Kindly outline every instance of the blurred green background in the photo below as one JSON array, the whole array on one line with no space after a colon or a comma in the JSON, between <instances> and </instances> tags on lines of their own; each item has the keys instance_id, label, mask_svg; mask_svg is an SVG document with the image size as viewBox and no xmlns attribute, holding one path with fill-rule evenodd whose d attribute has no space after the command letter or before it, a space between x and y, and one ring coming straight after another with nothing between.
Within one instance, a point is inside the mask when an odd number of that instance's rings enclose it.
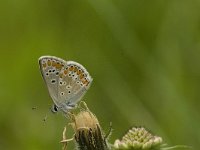
<instances>
[{"instance_id":1,"label":"blurred green background","mask_svg":"<svg viewBox=\"0 0 200 150\"><path fill-rule=\"evenodd\" d=\"M170 145L183 144L192 146L199 150L200 140L200 36L200 1L196 0L124 0L62 0L58 1L52 0L0 0L0 64L1 68L0 81L0 149L5 150L13 149L18 150L42 150L46 149L50 150L61 149L62 129L68 122L60 113L56 115L49 113L46 123L42 121L52 102L38 68L38 58L43 55L54 55L67 60L74 60L84 65L93 77L93 84L83 99L87 102L88 106L96 115L105 131L109 129L109 122L113 123L114 130L110 142L112 143L116 138L120 138L131 126L136 125L144 126L157 135L162 136L164 141ZM69 126L67 138L72 136L72 131ZM73 149L74 146L72 142L69 149ZM36 111L31 109L37 107Z\"/></svg>"}]
</instances>

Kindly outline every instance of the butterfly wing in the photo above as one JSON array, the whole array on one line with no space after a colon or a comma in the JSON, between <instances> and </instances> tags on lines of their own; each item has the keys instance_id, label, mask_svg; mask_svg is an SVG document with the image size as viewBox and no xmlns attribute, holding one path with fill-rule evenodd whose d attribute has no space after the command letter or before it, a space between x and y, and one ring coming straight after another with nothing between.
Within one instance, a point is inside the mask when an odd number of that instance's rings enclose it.
<instances>
[{"instance_id":1,"label":"butterfly wing","mask_svg":"<svg viewBox=\"0 0 200 150\"><path fill-rule=\"evenodd\" d=\"M65 61L59 58L51 56L43 56L39 58L39 63L41 72L44 80L46 84L50 95L56 105L56 106L60 107L62 103L58 97L59 89L59 83L60 73L63 69L65 62Z\"/></svg>"},{"instance_id":2,"label":"butterfly wing","mask_svg":"<svg viewBox=\"0 0 200 150\"><path fill-rule=\"evenodd\" d=\"M80 64L76 62L72 61L67 61L67 62L59 58L52 56L43 56L39 58L40 69L43 77L48 88L48 89L50 95L57 107L61 108L64 112L66 112L70 109L74 107L78 101L80 101L83 96L86 92L90 86L92 79L91 77L85 68Z\"/></svg>"},{"instance_id":3,"label":"butterfly wing","mask_svg":"<svg viewBox=\"0 0 200 150\"><path fill-rule=\"evenodd\" d=\"M63 102L62 105L63 111L65 111L66 112L69 107L74 107L77 103L77 102L81 100L81 99L89 88L91 83L92 83L92 79L91 77L85 68L80 64L76 62L72 61L67 61L65 64L65 69L61 71L59 83L59 96L58 94L59 99Z\"/></svg>"}]
</instances>

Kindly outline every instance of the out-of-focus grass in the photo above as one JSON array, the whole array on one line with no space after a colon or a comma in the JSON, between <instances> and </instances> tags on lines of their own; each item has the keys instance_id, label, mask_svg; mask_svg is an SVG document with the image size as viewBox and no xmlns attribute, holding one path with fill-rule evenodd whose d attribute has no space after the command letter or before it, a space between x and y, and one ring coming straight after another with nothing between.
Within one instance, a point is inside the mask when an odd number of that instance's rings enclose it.
<instances>
[{"instance_id":1,"label":"out-of-focus grass","mask_svg":"<svg viewBox=\"0 0 200 150\"><path fill-rule=\"evenodd\" d=\"M65 59L79 62L85 66L95 80L84 98L92 112L96 114L105 130L109 128L109 121L113 122L114 131L111 138L111 142L123 135L128 128L133 125L141 125L148 128L158 135L162 136L165 141L172 145L181 144L190 145L198 149L200 141L199 93L200 85L200 33L199 29L200 23L200 3L194 0L170 1L155 0L151 1L131 0L122 1L118 0L76 1L70 0L52 1L40 0L18 1L8 1L2 0L0 4L0 65L1 69L0 80L0 149L42 149L61 149L61 145L57 142L61 140L63 127L68 121L61 115L50 115L46 123L42 121L52 102L39 72L37 60L41 55L54 55ZM35 112L30 108L37 106Z\"/></svg>"}]
</instances>

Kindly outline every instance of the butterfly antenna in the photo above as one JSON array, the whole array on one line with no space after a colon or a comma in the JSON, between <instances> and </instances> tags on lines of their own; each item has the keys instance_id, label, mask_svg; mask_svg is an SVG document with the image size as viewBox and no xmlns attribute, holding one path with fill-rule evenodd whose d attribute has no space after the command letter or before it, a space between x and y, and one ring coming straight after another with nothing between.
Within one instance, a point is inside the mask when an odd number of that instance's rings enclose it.
<instances>
[{"instance_id":1,"label":"butterfly antenna","mask_svg":"<svg viewBox=\"0 0 200 150\"><path fill-rule=\"evenodd\" d=\"M46 122L48 116L47 113L43 119L43 122Z\"/></svg>"},{"instance_id":2,"label":"butterfly antenna","mask_svg":"<svg viewBox=\"0 0 200 150\"><path fill-rule=\"evenodd\" d=\"M48 110L44 118L43 117L43 122L46 122L49 114L51 111L51 109L48 109Z\"/></svg>"}]
</instances>

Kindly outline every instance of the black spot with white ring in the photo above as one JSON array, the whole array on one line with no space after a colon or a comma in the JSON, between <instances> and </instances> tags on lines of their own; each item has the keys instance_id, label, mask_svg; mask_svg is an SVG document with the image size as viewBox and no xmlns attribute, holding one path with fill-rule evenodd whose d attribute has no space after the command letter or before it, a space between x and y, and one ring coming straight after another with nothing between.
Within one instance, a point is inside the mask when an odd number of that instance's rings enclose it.
<instances>
[{"instance_id":1,"label":"black spot with white ring","mask_svg":"<svg viewBox=\"0 0 200 150\"><path fill-rule=\"evenodd\" d=\"M51 81L52 84L56 83L56 81L57 80L53 79Z\"/></svg>"},{"instance_id":2,"label":"black spot with white ring","mask_svg":"<svg viewBox=\"0 0 200 150\"><path fill-rule=\"evenodd\" d=\"M67 85L66 88L69 89L72 87L69 85Z\"/></svg>"}]
</instances>

